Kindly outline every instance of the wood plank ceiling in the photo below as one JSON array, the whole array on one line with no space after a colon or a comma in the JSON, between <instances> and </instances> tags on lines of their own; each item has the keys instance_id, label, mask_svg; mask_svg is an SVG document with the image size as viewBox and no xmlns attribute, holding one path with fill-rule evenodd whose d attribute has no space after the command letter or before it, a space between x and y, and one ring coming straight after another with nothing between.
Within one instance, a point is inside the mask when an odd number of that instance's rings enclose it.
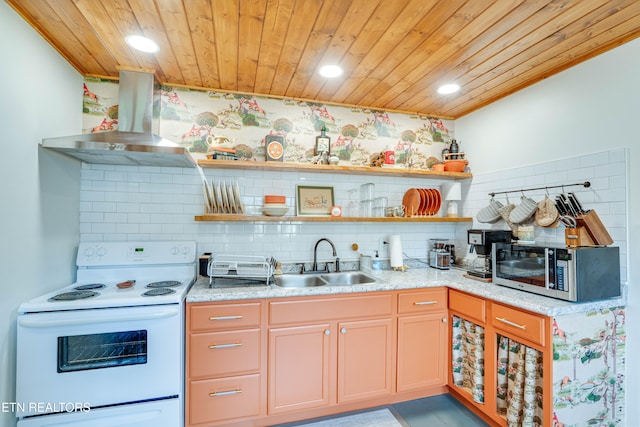
<instances>
[{"instance_id":1,"label":"wood plank ceiling","mask_svg":"<svg viewBox=\"0 0 640 427\"><path fill-rule=\"evenodd\" d=\"M326 102L457 118L574 65L640 36L640 0L255 0L5 0L82 74L87 76L118 77L118 67L154 69L160 83L297 98ZM130 48L123 39L130 34L140 34L152 38L161 48L156 54L140 53ZM318 67L329 63L338 64L346 70L341 77L329 80L318 75ZM453 82L463 87L458 93L444 96L435 93L438 86Z\"/></svg>"}]
</instances>

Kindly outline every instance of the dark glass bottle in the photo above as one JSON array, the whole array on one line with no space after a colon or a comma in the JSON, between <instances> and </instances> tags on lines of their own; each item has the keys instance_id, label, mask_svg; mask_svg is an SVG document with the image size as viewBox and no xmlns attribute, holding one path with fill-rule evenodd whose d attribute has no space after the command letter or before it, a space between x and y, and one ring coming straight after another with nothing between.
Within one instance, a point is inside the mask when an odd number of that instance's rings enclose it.
<instances>
[{"instance_id":1,"label":"dark glass bottle","mask_svg":"<svg viewBox=\"0 0 640 427\"><path fill-rule=\"evenodd\" d=\"M325 153L330 154L330 137L326 135L326 128L323 126L321 129L321 134L318 136L316 136L315 155L319 155Z\"/></svg>"},{"instance_id":2,"label":"dark glass bottle","mask_svg":"<svg viewBox=\"0 0 640 427\"><path fill-rule=\"evenodd\" d=\"M454 139L452 139L449 149L449 150L451 154L451 159L457 159L458 157L457 155L459 151L459 147L457 141Z\"/></svg>"}]
</instances>

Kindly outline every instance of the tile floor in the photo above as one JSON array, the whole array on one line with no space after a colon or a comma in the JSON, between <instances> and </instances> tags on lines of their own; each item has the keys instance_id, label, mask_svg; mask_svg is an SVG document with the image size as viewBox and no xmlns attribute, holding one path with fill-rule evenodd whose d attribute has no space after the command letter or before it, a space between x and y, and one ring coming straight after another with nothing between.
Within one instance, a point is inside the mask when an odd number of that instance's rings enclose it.
<instances>
[{"instance_id":1,"label":"tile floor","mask_svg":"<svg viewBox=\"0 0 640 427\"><path fill-rule=\"evenodd\" d=\"M405 427L484 427L489 426L449 394L435 396L391 405L386 407L395 415L399 423ZM359 411L338 416L326 417L299 422L283 424L273 427L303 427L308 424L349 416L358 413L366 413L380 408L374 408L369 410ZM362 427L362 422L358 422L356 416L351 424L343 422L336 424L342 427ZM374 423L375 427L383 427L383 425ZM391 422L389 426L398 424Z\"/></svg>"},{"instance_id":2,"label":"tile floor","mask_svg":"<svg viewBox=\"0 0 640 427\"><path fill-rule=\"evenodd\" d=\"M408 427L485 427L489 425L486 423L465 407L449 394L444 394L436 396L400 403L392 405L392 409L405 421Z\"/></svg>"}]
</instances>

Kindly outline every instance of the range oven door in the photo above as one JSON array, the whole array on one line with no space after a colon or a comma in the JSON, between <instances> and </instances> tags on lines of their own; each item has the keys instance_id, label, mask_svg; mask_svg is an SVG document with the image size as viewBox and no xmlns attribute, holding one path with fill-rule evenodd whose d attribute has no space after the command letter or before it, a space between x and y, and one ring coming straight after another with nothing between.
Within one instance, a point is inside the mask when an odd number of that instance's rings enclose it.
<instances>
[{"instance_id":1,"label":"range oven door","mask_svg":"<svg viewBox=\"0 0 640 427\"><path fill-rule=\"evenodd\" d=\"M56 412L67 412L71 405L78 405L94 409L102 406L173 397L177 398L181 395L182 383L181 363L182 359L182 317L181 304L49 312L19 315L17 323L17 342L16 397L18 417Z\"/></svg>"}]
</instances>

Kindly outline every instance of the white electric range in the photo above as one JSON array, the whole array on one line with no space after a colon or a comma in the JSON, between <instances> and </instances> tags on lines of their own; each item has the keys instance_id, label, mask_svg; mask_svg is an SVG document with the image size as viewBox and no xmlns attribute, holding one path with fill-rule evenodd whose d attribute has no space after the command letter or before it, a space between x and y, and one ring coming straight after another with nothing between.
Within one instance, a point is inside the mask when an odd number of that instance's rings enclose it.
<instances>
[{"instance_id":1,"label":"white electric range","mask_svg":"<svg viewBox=\"0 0 640 427\"><path fill-rule=\"evenodd\" d=\"M78 427L102 425L108 426L171 427L183 425L184 343L184 297L196 278L196 243L183 242L122 242L80 243L77 256L77 279L75 283L24 303L19 307L17 325L16 413L19 427L49 426L71 423Z\"/></svg>"}]
</instances>

